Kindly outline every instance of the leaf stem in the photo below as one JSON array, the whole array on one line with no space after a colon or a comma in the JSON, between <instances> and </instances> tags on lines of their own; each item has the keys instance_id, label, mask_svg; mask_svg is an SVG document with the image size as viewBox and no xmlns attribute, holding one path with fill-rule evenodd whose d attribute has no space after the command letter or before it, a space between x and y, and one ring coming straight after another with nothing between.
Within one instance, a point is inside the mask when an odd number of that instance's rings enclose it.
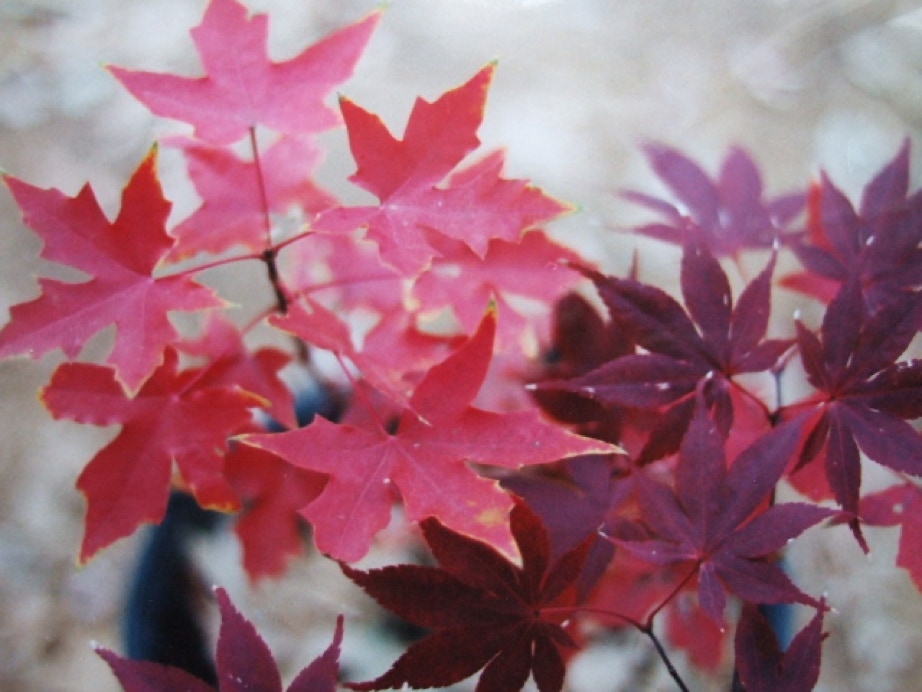
<instances>
[{"instance_id":1,"label":"leaf stem","mask_svg":"<svg viewBox=\"0 0 922 692\"><path fill-rule=\"evenodd\" d=\"M652 628L653 621L655 617L678 593L693 576L698 573L700 567L700 563L696 562L693 568L681 580L656 608L652 610L648 616L644 625L644 629L648 629Z\"/></svg>"},{"instance_id":2,"label":"leaf stem","mask_svg":"<svg viewBox=\"0 0 922 692\"><path fill-rule=\"evenodd\" d=\"M652 626L641 628L641 630L652 642L656 649L658 654L665 665L670 675L676 683L679 688L683 692L689 692L689 689L684 682L669 658L668 654L660 641L653 631Z\"/></svg>"},{"instance_id":3,"label":"leaf stem","mask_svg":"<svg viewBox=\"0 0 922 692\"><path fill-rule=\"evenodd\" d=\"M648 617L646 623L642 623L629 616L613 611L598 608L577 606L573 607L542 608L542 614L566 614L583 613L600 615L617 618L628 623L651 640L659 656L666 667L668 672L682 692L690 692L688 688L670 659L667 651L653 631L652 621L656 611ZM664 603L669 601L675 593L675 590ZM684 584L688 577L686 577L680 585Z\"/></svg>"},{"instance_id":4,"label":"leaf stem","mask_svg":"<svg viewBox=\"0 0 922 692\"><path fill-rule=\"evenodd\" d=\"M257 185L260 197L266 234L266 249L272 249L272 226L270 214L268 196L263 172L260 159L255 126L251 125L248 130L257 181Z\"/></svg>"},{"instance_id":5,"label":"leaf stem","mask_svg":"<svg viewBox=\"0 0 922 692\"><path fill-rule=\"evenodd\" d=\"M386 427L372 403L365 392L364 388L360 387L344 361L343 357L339 352L333 351L336 359L349 381L352 390L369 413L377 425L385 434L389 435Z\"/></svg>"}]
</instances>

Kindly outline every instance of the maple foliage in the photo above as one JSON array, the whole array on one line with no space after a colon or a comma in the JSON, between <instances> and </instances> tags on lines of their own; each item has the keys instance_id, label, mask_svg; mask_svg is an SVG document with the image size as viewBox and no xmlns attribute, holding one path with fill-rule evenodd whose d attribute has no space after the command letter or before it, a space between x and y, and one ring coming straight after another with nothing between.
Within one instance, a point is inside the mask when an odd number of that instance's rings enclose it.
<instances>
[{"instance_id":1,"label":"maple foliage","mask_svg":"<svg viewBox=\"0 0 922 692\"><path fill-rule=\"evenodd\" d=\"M739 374L767 371L792 346L793 340L765 339L769 319L771 278L774 260L747 286L734 307L727 275L705 245L688 242L684 249L680 278L687 311L663 290L632 279L605 276L595 271L584 271L593 281L614 322L633 344L646 350L641 353L615 351L615 357L592 370L567 380L540 383L539 390L561 389L586 396L611 406L648 410L662 415L662 423L638 457L645 462L676 451L692 416L694 391L703 383L708 404L716 408L720 430L727 436L734 422L733 388L750 397L732 378Z\"/></svg>"},{"instance_id":2,"label":"maple foliage","mask_svg":"<svg viewBox=\"0 0 922 692\"><path fill-rule=\"evenodd\" d=\"M740 252L758 248L769 248L787 236L787 227L804 208L804 195L791 193L763 201L763 184L758 168L746 152L737 146L731 149L723 161L717 180L713 182L699 165L677 149L658 143L649 143L644 149L650 165L679 201L674 203L637 191L623 192L624 197L665 217L665 222L647 224L635 229L641 234L680 245L692 242L706 246L715 256L738 256Z\"/></svg>"},{"instance_id":3,"label":"maple foliage","mask_svg":"<svg viewBox=\"0 0 922 692\"><path fill-rule=\"evenodd\" d=\"M408 275L426 268L431 259L439 254L428 239L432 231L462 240L482 258L491 239L516 242L524 230L559 216L569 208L521 181L502 180L503 154L497 153L449 177L447 188L436 187L480 144L476 134L483 117L486 96L496 66L486 66L466 83L446 93L431 103L419 98L411 113L403 141L395 139L378 117L346 99L340 101L358 171L349 179L380 198L379 206L337 208L322 213L314 224L320 230L347 232L366 226L367 236L378 244L382 259Z\"/></svg>"},{"instance_id":4,"label":"maple foliage","mask_svg":"<svg viewBox=\"0 0 922 692\"><path fill-rule=\"evenodd\" d=\"M202 21L191 33L207 75L194 78L109 67L110 72L155 114L194 124L196 138L215 145L229 144L242 138L257 125L264 125L285 133L313 134L338 125L339 118L323 101L331 90L350 76L381 15L376 13L327 37L289 60L273 63L267 58L268 16L261 14L248 17L247 9L235 0L211 0Z\"/></svg>"},{"instance_id":5,"label":"maple foliage","mask_svg":"<svg viewBox=\"0 0 922 692\"><path fill-rule=\"evenodd\" d=\"M172 144L181 148L187 159L189 174L202 200L201 206L172 230L177 242L167 259L177 261L199 253L220 253L237 246L255 251L264 248L266 241L265 212L259 186L255 184L262 175L269 213L283 215L292 207L313 215L335 205L335 199L313 182L310 175L320 159L320 151L305 136L288 135L278 139L260 155L258 171L256 161L244 161L232 149L210 146L194 140L170 140Z\"/></svg>"},{"instance_id":6,"label":"maple foliage","mask_svg":"<svg viewBox=\"0 0 922 692\"><path fill-rule=\"evenodd\" d=\"M922 557L917 548L922 538L922 520L922 488L908 480L878 492L861 497L860 513L861 519L865 524L876 526L891 526L898 525L902 526L896 564L906 569L919 590L922 591Z\"/></svg>"},{"instance_id":7,"label":"maple foliage","mask_svg":"<svg viewBox=\"0 0 922 692\"><path fill-rule=\"evenodd\" d=\"M733 638L736 689L811 690L818 681L826 602L801 591L778 558L787 544L828 518L828 531L846 522L867 550L861 526L900 527L898 561L921 591L922 459L922 362L909 357L922 322L922 191L909 191L909 141L871 179L856 205L824 174L803 192L767 197L756 161L739 146L729 150L715 178L679 149L651 143L643 151L672 199L632 190L623 196L660 216L638 233L682 246L678 299L645 278L637 261L626 276L608 275L543 229L572 208L526 180L505 178L503 151L481 152L479 138L495 63L430 101L418 97L400 138L376 115L341 94L336 112L325 99L351 75L384 13L375 12L278 63L267 56L269 19L232 0L211 0L192 36L205 73L195 77L108 68L153 113L192 124L193 135L161 142L181 149L200 207L171 227L154 146L125 185L116 219L110 221L89 184L73 197L4 176L25 222L43 241L41 257L89 278L39 280L40 296L13 307L0 335L0 357L63 351L65 357L40 395L53 418L120 428L77 478L87 505L81 564L145 523L162 520L171 488L186 489L200 505L232 513L250 582L280 575L303 548L306 522L320 553L339 562L345 575L398 616L431 631L378 679L348 684L354 689L452 684L481 670L478 691L520 689L530 675L542 692L561 690L569 660L609 629L631 627L650 640L679 689L688 689L669 656L679 648L698 669L721 671ZM216 591L222 622L217 657L221 691L283 689L270 650L221 589ZM315 134L341 124L357 168L349 180L376 200L347 207L313 178L326 152ZM260 262L276 301L263 305L253 290L243 319L230 320L228 304L204 282L207 269L237 267ZM127 690L208 690L212 687L178 669L98 651ZM439 566L397 565L365 571L350 566L377 545L388 551L392 515L406 522L405 541L425 540ZM798 319L778 338L769 337L770 306L780 284L823 301L818 334ZM818 611L783 654L758 604L803 603ZM336 689L342 617L329 650L291 682L289 691ZM113 346L104 364L79 361L87 343L114 326ZM890 487L862 495L862 466L867 458L893 477ZM724 265L750 256L765 263L753 279L734 283ZM803 375L813 390L789 399L787 380ZM802 492L810 502L775 502L785 483ZM774 269L793 254L802 270L777 280ZM806 227L794 227L806 204Z\"/></svg>"},{"instance_id":8,"label":"maple foliage","mask_svg":"<svg viewBox=\"0 0 922 692\"><path fill-rule=\"evenodd\" d=\"M224 589L216 588L215 593L221 616L221 624L217 646L218 692L282 692L283 688L281 678L270 650L251 622L236 609ZM125 659L105 648L97 647L96 653L106 661L115 674L125 692L215 692L215 688L179 668L152 662ZM339 656L343 633L343 617L339 615L332 643L325 651L295 677L284 692L336 692L339 671Z\"/></svg>"},{"instance_id":9,"label":"maple foliage","mask_svg":"<svg viewBox=\"0 0 922 692\"><path fill-rule=\"evenodd\" d=\"M30 302L12 307L10 322L0 332L0 358L23 353L36 358L58 347L73 359L92 336L110 324L116 324L115 344L108 359L127 388L135 392L161 361L163 348L179 336L167 318L168 311L195 311L224 305L213 291L184 274L156 278L152 274L176 241L165 232L171 204L165 199L156 174L156 147L143 160L122 193L122 207L114 223L105 217L89 185L71 199L56 190L41 190L10 176L4 177L29 226L43 239L42 257L92 275L88 282L70 283L49 279L41 279L42 295Z\"/></svg>"},{"instance_id":10,"label":"maple foliage","mask_svg":"<svg viewBox=\"0 0 922 692\"><path fill-rule=\"evenodd\" d=\"M431 518L421 523L424 537L440 567L406 565L387 567L365 572L341 565L345 574L385 607L410 622L436 631L411 647L385 674L370 682L349 684L350 689L371 690L394 688L407 683L415 688L445 686L460 681L483 668L476 692L497 692L521 689L531 672L541 692L558 692L562 687L566 668L560 648L576 646L556 614L546 609L572 603L572 587L595 539L593 534L551 564L549 538L539 518L520 500L511 511L511 527L521 558L521 566L511 562L490 546L453 531Z\"/></svg>"},{"instance_id":11,"label":"maple foliage","mask_svg":"<svg viewBox=\"0 0 922 692\"><path fill-rule=\"evenodd\" d=\"M770 624L757 607L751 604L745 604L740 618L735 640L737 655L737 671L746 692L807 692L813 689L818 680L820 671L821 643L825 637L822 631L825 604L821 601L816 613L809 623L795 636L786 650L782 652L777 641L777 637Z\"/></svg>"},{"instance_id":12,"label":"maple foliage","mask_svg":"<svg viewBox=\"0 0 922 692\"><path fill-rule=\"evenodd\" d=\"M86 531L80 555L82 563L115 540L131 534L142 522L159 522L164 516L171 483L172 464L175 460L184 481L202 506L227 510L237 509L240 502L222 473L228 436L250 420L250 408L263 402L260 397L236 388L200 386L199 370L177 371L177 351L168 347L163 362L133 398L129 398L110 367L84 363L63 363L40 394L44 403L54 416L97 425L123 424L119 435L91 459L76 483L88 502Z\"/></svg>"},{"instance_id":13,"label":"maple foliage","mask_svg":"<svg viewBox=\"0 0 922 692\"><path fill-rule=\"evenodd\" d=\"M922 361L896 361L909 345L922 319L922 303L912 295L902 295L872 316L868 316L858 281L854 279L845 284L829 306L823 321L820 339L798 322L798 342L808 381L819 393L815 396L787 407L784 413L810 437L799 458L798 465L823 462L827 480L836 500L853 518L850 524L857 539L866 549L858 521L861 478L859 446L870 459L898 471L922 477L922 436L905 420L922 417Z\"/></svg>"},{"instance_id":14,"label":"maple foliage","mask_svg":"<svg viewBox=\"0 0 922 692\"><path fill-rule=\"evenodd\" d=\"M704 611L718 624L723 620L727 590L749 602L760 603L799 602L816 606L819 602L798 590L775 563L765 559L812 525L834 514L833 510L804 503L781 504L759 511L801 441L799 428L791 425L777 427L740 454L727 469L723 438L707 410L700 388L693 418L683 441L675 471L675 490L639 475L642 521L619 520L611 522L606 529L613 541L642 559L660 565L687 564L698 577L700 602Z\"/></svg>"},{"instance_id":15,"label":"maple foliage","mask_svg":"<svg viewBox=\"0 0 922 692\"><path fill-rule=\"evenodd\" d=\"M825 173L810 187L808 231L792 246L805 270L784 277L783 284L802 291L829 303L843 284L855 277L859 280L867 309L872 312L882 308L901 294L922 287L922 254L918 248L922 238L922 193L909 194L909 161L910 147L908 139L892 160L885 165L864 188L860 205L857 209Z\"/></svg>"},{"instance_id":16,"label":"maple foliage","mask_svg":"<svg viewBox=\"0 0 922 692\"><path fill-rule=\"evenodd\" d=\"M388 524L394 499L391 484L399 491L408 517L416 522L435 515L449 527L500 546L511 547L505 518L513 503L496 482L481 477L468 467L469 462L510 468L543 463L578 454L613 451L612 445L579 437L541 420L534 410L499 414L480 410L469 405L480 389L491 359L496 325L495 310L488 311L476 333L447 359L429 370L403 409L393 434L380 424L365 426L334 424L320 417L303 429L272 435L246 435L240 441L272 452L298 466L327 474L331 477L322 494L303 511L313 526L318 549L336 559L355 562L367 553L373 536Z\"/></svg>"}]
</instances>

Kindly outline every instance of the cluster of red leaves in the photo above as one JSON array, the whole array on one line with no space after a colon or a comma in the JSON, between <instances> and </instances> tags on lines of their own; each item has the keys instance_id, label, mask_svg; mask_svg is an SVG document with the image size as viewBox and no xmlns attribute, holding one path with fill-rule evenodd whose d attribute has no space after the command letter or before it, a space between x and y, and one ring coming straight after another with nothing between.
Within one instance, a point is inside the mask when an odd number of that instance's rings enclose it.
<instances>
[{"instance_id":1,"label":"cluster of red leaves","mask_svg":"<svg viewBox=\"0 0 922 692\"><path fill-rule=\"evenodd\" d=\"M287 559L301 549L300 523L308 521L319 551L340 562L346 575L394 613L433 632L406 652L385 675L351 688L450 685L483 669L477 690L513 690L531 675L542 692L561 690L569 657L587 643L592 627L631 625L652 639L680 686L652 626L662 611L669 640L705 669L723 666L729 596L743 602L735 636L735 672L745 690L809 690L818 679L824 602L802 592L778 565L779 550L827 517L848 525L866 549L862 525L903 526L899 562L922 585L917 545L922 518L922 439L909 421L922 417L922 363L901 358L922 325L922 193L909 194L909 144L867 186L858 211L825 175L809 192L765 201L759 169L741 149L730 150L716 181L682 153L659 144L646 147L650 162L676 201L631 191L624 196L664 218L637 231L681 246L680 301L637 277L607 276L538 228L570 209L525 181L503 178L503 152L488 152L471 161L495 65L432 101L417 100L401 139L376 116L343 96L336 113L325 98L350 76L382 15L375 12L281 63L267 58L268 19L231 0L212 0L192 35L205 72L199 78L109 68L113 75L154 113L191 124L194 135L165 141L182 149L201 206L171 229L153 148L126 185L116 220L108 220L88 185L74 197L5 177L26 222L43 239L42 257L89 275L85 281L40 280L40 297L15 307L0 334L0 357L62 351L67 356L41 394L53 417L121 428L115 439L91 459L76 483L88 504L81 563L146 522L162 520L171 488L182 487L203 506L237 513L246 570L254 580L283 573ZM280 689L282 684L266 646L219 590L223 626L217 649L221 689ZM397 505L420 530L440 567L396 566L364 572L345 564L365 557ZM311 177L323 158L314 135L343 123L357 168L350 181L378 198L375 204L347 207ZM218 312L230 306L199 278L206 269L260 261L268 274L266 302L237 323ZM785 338L768 338L772 294L779 283L829 303L818 335L797 320ZM101 652L127 690L210 689L183 673ZM756 606L800 602L817 612L783 654ZM342 412L298 423L291 383L301 377L342 398ZM814 392L779 408L767 386L797 357ZM330 649L288 689L334 689L341 621ZM763 270L735 295L722 261L752 252L770 253ZM893 487L867 496L861 493L861 454L896 473ZM95 334L114 326L114 341L105 365L76 360ZM180 336L167 314L208 311L197 334ZM786 480L815 503L833 499L837 507L801 502L775 504L775 489ZM290 350L255 346L257 328L279 330L292 338ZM332 353L343 374L317 383L319 352ZM804 269L775 282L777 256L790 251ZM607 317L571 289L587 277L603 302ZM181 270L204 253L221 257ZM806 229L793 227L807 202ZM550 341L542 359L530 345ZM530 372L532 400L520 395ZM454 327L433 329L433 314Z\"/></svg>"}]
</instances>

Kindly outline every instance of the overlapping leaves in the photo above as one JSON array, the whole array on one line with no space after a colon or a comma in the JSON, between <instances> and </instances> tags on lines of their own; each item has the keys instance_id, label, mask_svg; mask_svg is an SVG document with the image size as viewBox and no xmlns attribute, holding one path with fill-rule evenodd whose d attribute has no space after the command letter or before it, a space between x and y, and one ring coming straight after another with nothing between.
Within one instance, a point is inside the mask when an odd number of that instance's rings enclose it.
<instances>
[{"instance_id":1,"label":"overlapping leaves","mask_svg":"<svg viewBox=\"0 0 922 692\"><path fill-rule=\"evenodd\" d=\"M735 375L769 370L792 344L791 340L765 339L769 319L771 282L774 260L747 286L734 307L729 282L719 263L704 245L690 243L685 247L681 270L681 286L687 310L663 290L632 279L605 276L593 271L584 272L592 279L614 322L634 344L647 352L621 355L586 373L568 380L540 383L539 390L559 389L582 394L610 406L629 408L661 413L660 420L639 458L646 462L677 450L694 409L693 392L703 382L708 403L716 409L719 426L725 436L733 425L732 388L739 386L732 379Z\"/></svg>"},{"instance_id":2,"label":"overlapping leaves","mask_svg":"<svg viewBox=\"0 0 922 692\"><path fill-rule=\"evenodd\" d=\"M440 567L405 565L387 567L364 572L342 565L345 574L385 607L407 621L436 631L410 647L385 674L372 681L348 685L354 690L380 690L407 684L414 688L443 687L462 680L483 668L476 690L480 692L503 692L522 689L531 672L540 692L558 692L562 687L566 669L561 649L576 646L557 614L573 603L573 587L587 557L594 534L561 556L554 564L550 561L551 544L539 518L520 500L511 511L511 529L521 557L521 565L514 564L490 546L447 528L434 518L427 519L420 524L426 541ZM563 608L555 613L545 610L551 607Z\"/></svg>"},{"instance_id":3,"label":"overlapping leaves","mask_svg":"<svg viewBox=\"0 0 922 692\"><path fill-rule=\"evenodd\" d=\"M217 689L179 668L158 663L125 659L105 648L97 647L97 652L109 665L125 692L283 692L282 680L272 653L251 622L235 608L225 590L220 588L215 591L221 615L221 624L217 646L217 662L218 684ZM286 692L336 692L338 679L340 650L343 634L343 617L339 616L332 643L321 655L299 673L286 689Z\"/></svg>"},{"instance_id":4,"label":"overlapping leaves","mask_svg":"<svg viewBox=\"0 0 922 692\"><path fill-rule=\"evenodd\" d=\"M859 541L864 544L858 523L861 474L859 448L871 459L896 471L922 476L922 437L907 421L922 416L922 361L897 361L912 341L922 318L922 302L916 294L902 294L872 316L868 316L859 281L854 278L845 283L828 308L818 337L798 322L798 344L808 381L819 392L814 397L789 407L782 412L808 435L808 442L800 456L798 464L823 463L827 480L837 502L854 517L850 525Z\"/></svg>"}]
</instances>

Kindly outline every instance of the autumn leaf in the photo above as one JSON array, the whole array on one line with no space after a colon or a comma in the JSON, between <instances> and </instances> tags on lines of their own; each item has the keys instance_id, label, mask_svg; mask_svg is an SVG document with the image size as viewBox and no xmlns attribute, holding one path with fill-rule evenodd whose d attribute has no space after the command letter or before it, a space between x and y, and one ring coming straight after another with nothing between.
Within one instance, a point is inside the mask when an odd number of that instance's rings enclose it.
<instances>
[{"instance_id":1,"label":"autumn leaf","mask_svg":"<svg viewBox=\"0 0 922 692\"><path fill-rule=\"evenodd\" d=\"M413 286L413 294L421 311L436 311L448 307L452 309L465 333L472 333L481 319L481 306L494 299L497 303L499 322L498 344L501 351L513 348L528 353L536 339L534 323L547 314L531 314L516 303L517 298L527 298L543 306L552 304L553 300L579 280L579 275L570 269L567 263L579 261L576 253L553 242L540 229L526 233L519 242L513 243L497 239L491 241L484 256L480 257L463 242L444 237L433 238L430 243L439 253L428 270L419 276Z\"/></svg>"},{"instance_id":2,"label":"autumn leaf","mask_svg":"<svg viewBox=\"0 0 922 692\"><path fill-rule=\"evenodd\" d=\"M811 620L794 638L783 653L770 623L754 604L744 604L738 625L735 639L736 667L741 681L746 692L808 692L814 688L819 678L822 640L827 636L822 632L823 616L827 606L821 600L816 613Z\"/></svg>"},{"instance_id":3,"label":"autumn leaf","mask_svg":"<svg viewBox=\"0 0 922 692\"><path fill-rule=\"evenodd\" d=\"M327 481L323 474L292 466L272 453L250 446L234 443L225 458L225 476L244 506L236 518L234 529L243 550L243 565L251 581L255 582L266 577L278 577L283 574L290 558L302 552L304 543L302 536L304 523L297 511L318 496Z\"/></svg>"},{"instance_id":4,"label":"autumn leaf","mask_svg":"<svg viewBox=\"0 0 922 692\"><path fill-rule=\"evenodd\" d=\"M264 411L287 427L296 427L293 395L288 387L279 377L279 372L292 360L289 355L275 348L265 347L250 351L244 341L242 333L229 319L219 314L210 314L201 335L196 339L185 340L175 343L176 348L184 354L205 359L206 366L201 372L196 385L200 388L228 386L237 387L262 397L267 403Z\"/></svg>"},{"instance_id":5,"label":"autumn leaf","mask_svg":"<svg viewBox=\"0 0 922 692\"><path fill-rule=\"evenodd\" d=\"M861 498L860 509L861 520L868 525L879 526L901 526L898 554L896 560L897 566L906 569L917 589L922 593L922 552L918 549L922 542L922 489L916 484L908 481Z\"/></svg>"},{"instance_id":6,"label":"autumn leaf","mask_svg":"<svg viewBox=\"0 0 922 692\"><path fill-rule=\"evenodd\" d=\"M664 217L665 221L641 226L635 230L644 235L680 245L692 242L704 245L717 257L737 257L742 250L771 247L783 236L787 226L803 209L804 201L802 194L788 194L768 200L764 199L762 179L756 165L745 151L737 147L732 148L724 159L717 180L713 182L699 165L678 150L661 144L648 144L645 149L648 160L656 173L678 199L677 203L660 199L647 194L634 191L623 193L624 198L648 208Z\"/></svg>"},{"instance_id":7,"label":"autumn leaf","mask_svg":"<svg viewBox=\"0 0 922 692\"><path fill-rule=\"evenodd\" d=\"M403 140L395 139L377 116L342 97L341 107L358 169L350 180L379 198L379 205L333 209L319 215L314 227L325 231L348 232L366 226L368 238L377 242L382 259L411 277L426 267L437 251L426 238L433 230L464 242L482 258L493 237L515 243L524 230L563 214L569 208L521 181L501 179L502 153L495 153L450 177L447 187L437 187L480 143L476 133L482 121L487 92L495 69L489 64L466 83L444 94L432 103L419 98L413 107Z\"/></svg>"},{"instance_id":8,"label":"autumn leaf","mask_svg":"<svg viewBox=\"0 0 922 692\"><path fill-rule=\"evenodd\" d=\"M379 679L348 685L353 690L374 690L394 688L407 684L416 689L452 685L483 668L476 692L510 692L521 689L531 673L541 692L558 692L563 686L566 666L560 649L576 645L560 623L564 618L545 609L573 606L574 585L591 547L595 533L551 564L549 538L539 518L520 500L511 511L512 532L521 557L521 565L512 563L490 546L444 527L435 517L424 520L421 525L426 541L440 567L427 567L411 565L390 566L363 572L340 564L345 574L386 608L410 623L436 631L411 646Z\"/></svg>"},{"instance_id":9,"label":"autumn leaf","mask_svg":"<svg viewBox=\"0 0 922 692\"><path fill-rule=\"evenodd\" d=\"M202 201L202 205L172 230L177 242L168 258L172 263L200 253L218 254L237 246L253 251L263 250L269 241L260 186L264 185L268 212L282 216L295 207L309 217L335 204L335 199L315 184L309 175L320 160L320 152L307 138L294 136L282 136L258 157L261 171L256 170L257 162L240 159L231 149L208 146L192 140L174 139L168 142L181 148L186 157L189 175Z\"/></svg>"},{"instance_id":10,"label":"autumn leaf","mask_svg":"<svg viewBox=\"0 0 922 692\"><path fill-rule=\"evenodd\" d=\"M837 513L833 510L802 503L779 504L759 511L801 444L800 428L791 424L776 427L741 453L727 469L725 442L707 411L699 390L695 413L680 449L673 490L658 481L639 476L641 522L619 517L610 521L608 530L615 544L656 565L682 565L686 572L698 572L700 606L717 624L722 622L728 591L751 603L799 602L817 606L818 602L795 587L777 564L765 559L812 525Z\"/></svg>"},{"instance_id":11,"label":"autumn leaf","mask_svg":"<svg viewBox=\"0 0 922 692\"><path fill-rule=\"evenodd\" d=\"M371 357L354 346L349 324L323 305L307 297L291 304L285 315L274 315L269 318L269 324L303 339L307 343L349 359L370 384L393 399L397 403L406 405L412 386L402 378L405 373L394 366L402 360L399 354L387 354L386 358Z\"/></svg>"},{"instance_id":12,"label":"autumn leaf","mask_svg":"<svg viewBox=\"0 0 922 692\"><path fill-rule=\"evenodd\" d=\"M200 25L190 31L205 70L205 76L193 78L112 67L108 68L125 88L157 115L184 121L194 125L197 138L216 145L230 144L244 136L257 125L264 125L287 134L311 134L323 131L339 124L339 117L323 101L334 88L350 77L381 16L379 11L325 38L289 60L272 63L267 56L268 17L262 13L249 17L246 8L235 0L211 0Z\"/></svg>"},{"instance_id":13,"label":"autumn leaf","mask_svg":"<svg viewBox=\"0 0 922 692\"><path fill-rule=\"evenodd\" d=\"M496 319L493 309L483 319L476 333L441 363L433 367L415 389L393 433L379 423L361 427L334 424L320 417L303 429L272 435L247 435L240 440L275 453L294 465L328 474L330 478L322 494L302 511L314 528L318 549L339 560L354 561L366 555L374 536L390 522L393 485L399 491L409 520L419 521L433 515L449 527L506 549L512 549L506 517L513 501L493 482L472 471L469 462L514 469L580 454L617 451L613 445L581 438L543 421L534 410L502 414L483 411L469 405L481 387L492 356Z\"/></svg>"},{"instance_id":14,"label":"autumn leaf","mask_svg":"<svg viewBox=\"0 0 922 692\"><path fill-rule=\"evenodd\" d=\"M714 407L721 432L728 436L734 423L734 388L740 396L754 397L733 380L736 375L769 370L791 346L794 340L765 339L770 311L771 278L775 259L745 288L734 307L729 281L718 261L704 245L690 243L685 246L681 269L681 288L687 310L663 290L632 279L605 276L591 270L583 272L593 280L615 324L621 328L628 339L647 352L619 356L586 373L568 380L543 382L535 386L539 390L562 390L581 394L609 406L658 412L667 424L658 429L638 458L645 462L676 451L691 418L693 393L703 382L709 406Z\"/></svg>"},{"instance_id":15,"label":"autumn leaf","mask_svg":"<svg viewBox=\"0 0 922 692\"><path fill-rule=\"evenodd\" d=\"M40 394L45 405L56 419L67 419L98 425L123 425L116 438L93 457L79 477L77 486L87 499L88 511L79 561L84 564L100 550L135 531L141 523L162 521L169 495L173 462L201 507L225 510L237 509L240 502L222 474L227 440L251 420L250 408L264 403L261 398L238 389L198 387L198 370L177 371L177 351L168 347L163 362L132 399L128 397L110 367L84 363L63 363Z\"/></svg>"},{"instance_id":16,"label":"autumn leaf","mask_svg":"<svg viewBox=\"0 0 922 692\"><path fill-rule=\"evenodd\" d=\"M811 190L808 232L792 246L805 270L783 277L782 284L827 302L831 301L841 287L854 276L859 279L867 310L873 313L904 293L919 288L922 282L922 192L909 193L909 142L907 139L894 158L884 166L864 188L860 205L856 210L845 194L824 173Z\"/></svg>"},{"instance_id":17,"label":"autumn leaf","mask_svg":"<svg viewBox=\"0 0 922 692\"><path fill-rule=\"evenodd\" d=\"M112 324L116 325L115 345L107 360L115 369L117 377L131 391L136 391L160 362L164 346L179 337L166 314L170 311L192 311L224 306L214 293L185 274L155 278L153 272L175 242L166 232L165 226L170 209L156 174L156 147L141 164L123 191L121 209L114 223L107 219L88 185L73 199L54 189L42 190L7 175L5 179L28 224L45 242L40 256L90 274L92 278L79 284L41 278L42 296L11 308L11 321L0 332L0 358L23 353L34 358L60 347L69 358L75 358L93 335Z\"/></svg>"},{"instance_id":18,"label":"autumn leaf","mask_svg":"<svg viewBox=\"0 0 922 692\"><path fill-rule=\"evenodd\" d=\"M218 588L215 592L221 616L221 624L217 646L218 692L282 692L283 686L276 662L270 650L251 622L234 607L224 589ZM153 662L128 660L103 647L97 647L96 651L109 665L125 692L217 692L215 688L181 669ZM343 633L343 618L338 616L332 644L287 686L287 692L336 692L339 668L338 662Z\"/></svg>"},{"instance_id":19,"label":"autumn leaf","mask_svg":"<svg viewBox=\"0 0 922 692\"><path fill-rule=\"evenodd\" d=\"M818 393L782 409L781 414L802 430L808 442L800 454L796 469L823 459L827 481L837 502L854 518L849 524L857 540L867 550L858 522L861 475L859 448L872 460L897 471L922 477L922 438L908 421L922 416L922 360L897 361L912 341L922 318L922 303L917 295L902 295L871 316L867 314L859 280L853 278L844 284L825 312L819 338L797 321L798 343L808 381Z\"/></svg>"}]
</instances>

